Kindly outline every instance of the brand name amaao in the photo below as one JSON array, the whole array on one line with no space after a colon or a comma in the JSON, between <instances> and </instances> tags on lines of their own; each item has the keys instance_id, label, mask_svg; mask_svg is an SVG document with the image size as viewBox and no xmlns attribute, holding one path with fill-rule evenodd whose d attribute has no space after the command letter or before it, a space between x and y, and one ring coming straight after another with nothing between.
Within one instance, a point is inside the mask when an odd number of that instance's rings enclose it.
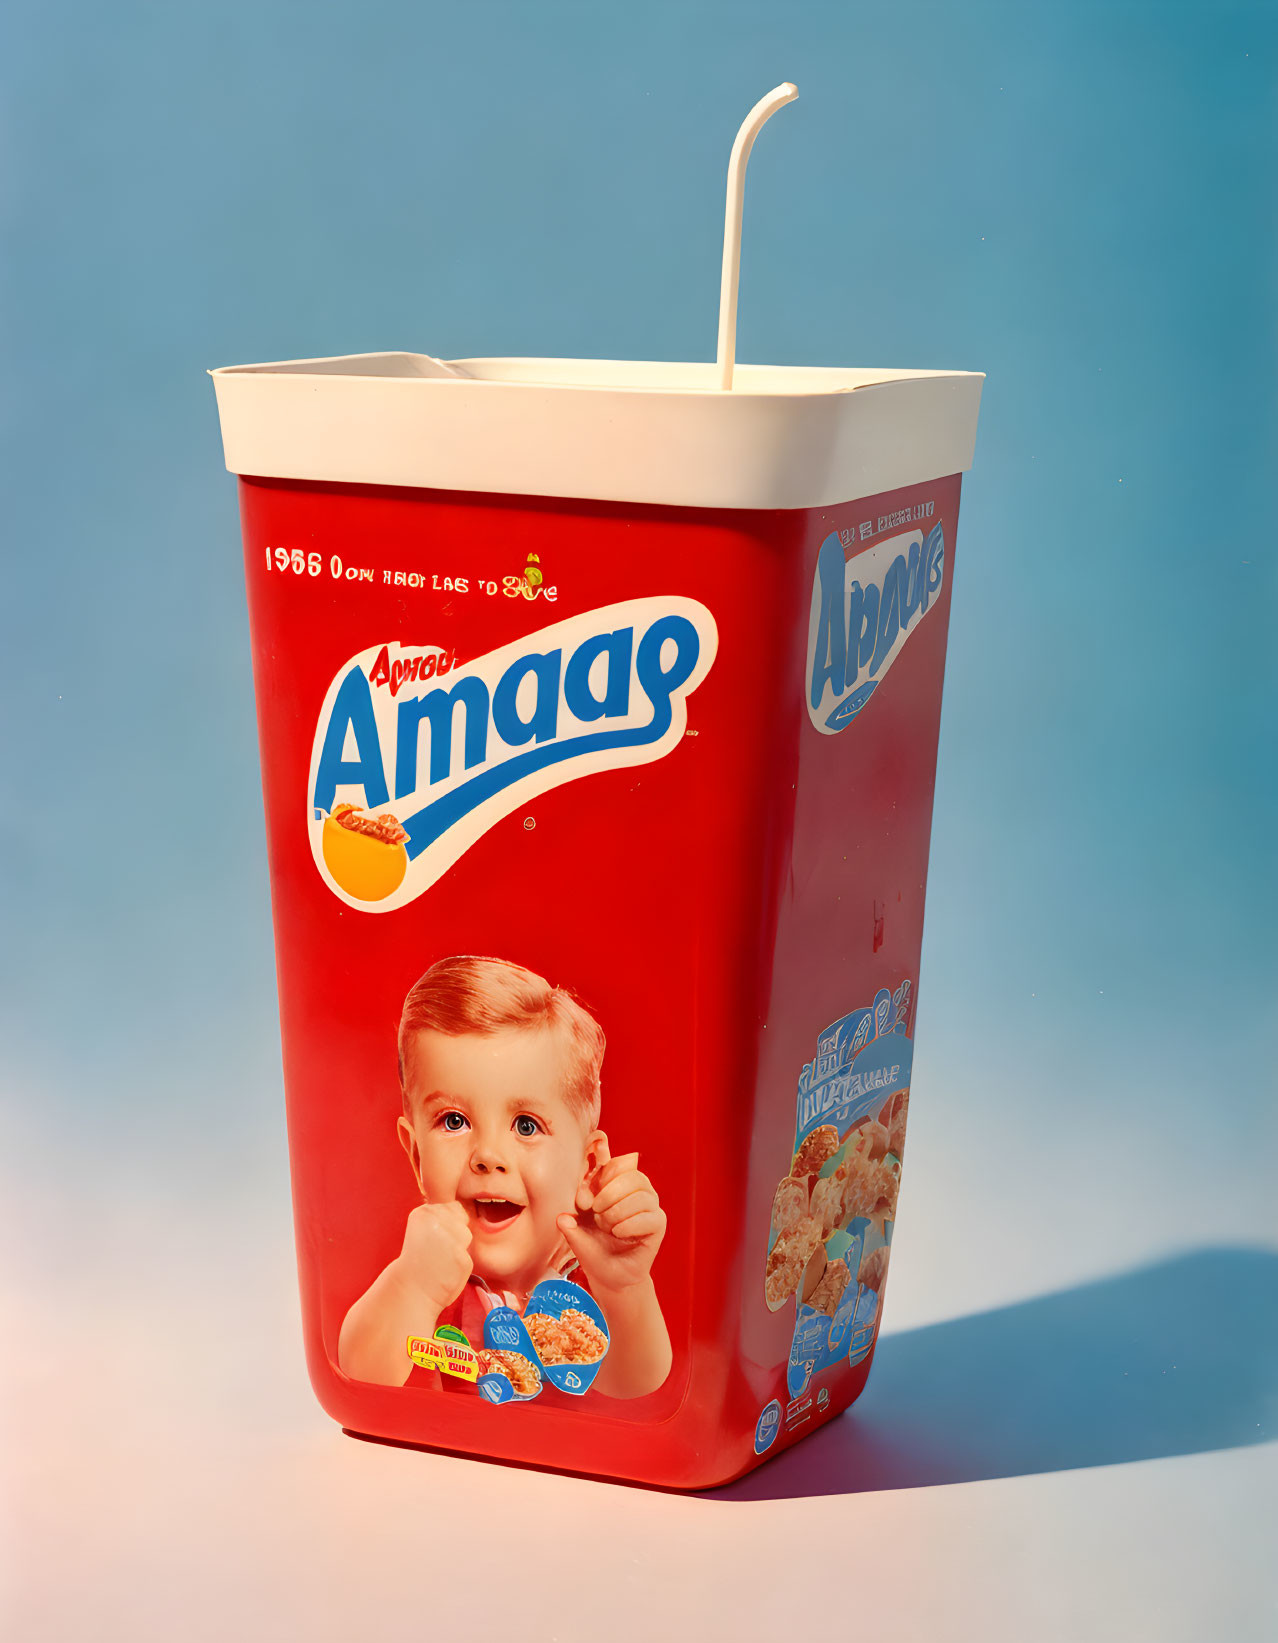
<instances>
[{"instance_id":1,"label":"brand name amaao","mask_svg":"<svg viewBox=\"0 0 1278 1643\"><path fill-rule=\"evenodd\" d=\"M342 802L373 811L391 806L406 835L407 872L397 891L370 910L389 911L418 897L496 821L541 793L594 772L651 762L667 755L685 734L687 699L708 673L717 649L717 630L710 610L690 598L642 598L591 610L460 665L450 648L387 641L353 656L333 677L317 720L309 779L312 854L329 887L351 905L363 907L334 881L325 864L321 840L324 819Z\"/></svg>"}]
</instances>

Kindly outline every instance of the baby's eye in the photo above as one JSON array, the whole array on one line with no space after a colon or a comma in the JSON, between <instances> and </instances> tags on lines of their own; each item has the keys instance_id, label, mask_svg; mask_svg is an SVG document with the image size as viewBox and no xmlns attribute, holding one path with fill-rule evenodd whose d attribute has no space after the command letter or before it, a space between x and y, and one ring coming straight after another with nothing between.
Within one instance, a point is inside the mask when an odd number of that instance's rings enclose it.
<instances>
[{"instance_id":1,"label":"baby's eye","mask_svg":"<svg viewBox=\"0 0 1278 1643\"><path fill-rule=\"evenodd\" d=\"M540 1133L541 1127L537 1120L529 1115L521 1114L515 1119L514 1128L521 1137L527 1138Z\"/></svg>"},{"instance_id":2,"label":"baby's eye","mask_svg":"<svg viewBox=\"0 0 1278 1643\"><path fill-rule=\"evenodd\" d=\"M447 1131L455 1133L460 1132L468 1127L468 1122L464 1115L457 1111L449 1111L442 1115L440 1122L443 1128Z\"/></svg>"}]
</instances>

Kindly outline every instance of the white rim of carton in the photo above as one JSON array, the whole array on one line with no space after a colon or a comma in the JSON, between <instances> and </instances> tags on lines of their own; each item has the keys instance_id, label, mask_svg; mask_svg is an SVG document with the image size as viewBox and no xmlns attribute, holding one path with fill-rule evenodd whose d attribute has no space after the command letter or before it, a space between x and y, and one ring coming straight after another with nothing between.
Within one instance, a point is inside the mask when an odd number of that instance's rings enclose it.
<instances>
[{"instance_id":1,"label":"white rim of carton","mask_svg":"<svg viewBox=\"0 0 1278 1643\"><path fill-rule=\"evenodd\" d=\"M971 372L736 365L730 393L719 390L717 364L521 358L469 358L442 363L422 354L384 352L221 368L213 371L227 468L242 476L722 509L782 510L824 507L967 471L972 463L983 374Z\"/></svg>"}]
</instances>

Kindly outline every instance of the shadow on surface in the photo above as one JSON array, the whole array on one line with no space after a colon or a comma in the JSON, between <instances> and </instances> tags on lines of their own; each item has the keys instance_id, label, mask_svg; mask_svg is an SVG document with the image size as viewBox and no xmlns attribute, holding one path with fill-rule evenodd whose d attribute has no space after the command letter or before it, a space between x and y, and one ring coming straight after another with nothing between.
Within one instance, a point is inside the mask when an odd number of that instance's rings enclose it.
<instances>
[{"instance_id":1,"label":"shadow on surface","mask_svg":"<svg viewBox=\"0 0 1278 1643\"><path fill-rule=\"evenodd\" d=\"M1257 1444L1273 1435L1278 1404L1278 1253L1222 1247L984 1313L881 1338L866 1391L848 1413L739 1482L709 1493L713 1499L751 1501L938 1485L1159 1458Z\"/></svg>"}]
</instances>

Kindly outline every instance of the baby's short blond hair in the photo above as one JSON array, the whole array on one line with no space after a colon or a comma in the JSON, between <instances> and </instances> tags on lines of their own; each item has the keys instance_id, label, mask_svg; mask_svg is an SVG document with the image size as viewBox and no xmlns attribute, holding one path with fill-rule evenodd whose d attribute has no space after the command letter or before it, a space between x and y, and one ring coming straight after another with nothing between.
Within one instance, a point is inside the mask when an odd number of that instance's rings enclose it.
<instances>
[{"instance_id":1,"label":"baby's short blond hair","mask_svg":"<svg viewBox=\"0 0 1278 1643\"><path fill-rule=\"evenodd\" d=\"M573 1109L592 1130L600 1119L600 1073L606 1040L598 1021L565 989L551 986L544 978L516 964L501 959L460 955L439 960L418 979L405 998L398 1033L399 1078L407 1112L406 1051L412 1034L430 1029L453 1037L467 1032L486 1035L508 1026L563 1032L569 1054L563 1095Z\"/></svg>"}]
</instances>

